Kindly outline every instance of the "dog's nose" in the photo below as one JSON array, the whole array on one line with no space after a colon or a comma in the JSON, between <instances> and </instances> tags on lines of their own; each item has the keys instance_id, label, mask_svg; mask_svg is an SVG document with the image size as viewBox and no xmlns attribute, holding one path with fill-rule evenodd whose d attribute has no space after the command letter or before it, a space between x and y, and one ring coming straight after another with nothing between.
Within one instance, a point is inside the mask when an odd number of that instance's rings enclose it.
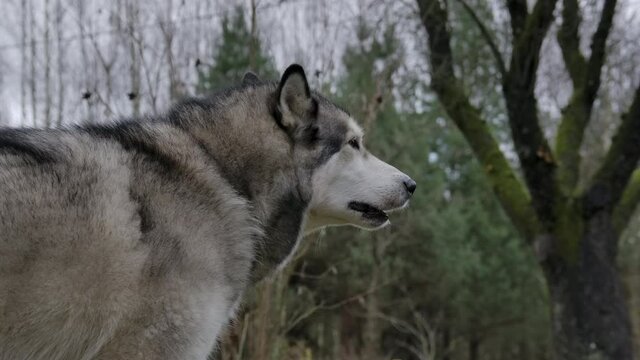
<instances>
[{"instance_id":1,"label":"dog's nose","mask_svg":"<svg viewBox=\"0 0 640 360\"><path fill-rule=\"evenodd\" d=\"M416 182L413 180L409 178L403 181L406 189L410 195L414 193L417 186Z\"/></svg>"}]
</instances>

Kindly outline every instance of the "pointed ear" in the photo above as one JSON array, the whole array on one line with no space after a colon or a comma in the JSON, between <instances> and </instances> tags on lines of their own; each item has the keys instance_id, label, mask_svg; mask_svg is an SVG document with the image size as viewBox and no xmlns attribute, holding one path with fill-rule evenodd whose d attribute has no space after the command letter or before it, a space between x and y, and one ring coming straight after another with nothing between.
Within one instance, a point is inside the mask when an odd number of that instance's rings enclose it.
<instances>
[{"instance_id":1,"label":"pointed ear","mask_svg":"<svg viewBox=\"0 0 640 360\"><path fill-rule=\"evenodd\" d=\"M262 83L258 76L254 73L250 71L247 71L244 75L242 79L242 84L245 85L258 85Z\"/></svg>"},{"instance_id":2,"label":"pointed ear","mask_svg":"<svg viewBox=\"0 0 640 360\"><path fill-rule=\"evenodd\" d=\"M298 123L311 113L317 105L311 96L310 90L305 73L302 67L297 64L293 64L286 69L280 81L277 92L277 97L278 107L282 116L281 121L283 126L290 129L298 125Z\"/></svg>"}]
</instances>

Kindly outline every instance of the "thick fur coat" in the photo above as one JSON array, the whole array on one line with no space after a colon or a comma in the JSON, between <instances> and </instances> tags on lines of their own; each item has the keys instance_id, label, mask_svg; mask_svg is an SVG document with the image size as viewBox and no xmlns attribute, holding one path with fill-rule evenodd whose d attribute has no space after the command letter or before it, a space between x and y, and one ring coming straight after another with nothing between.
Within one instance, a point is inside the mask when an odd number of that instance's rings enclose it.
<instances>
[{"instance_id":1,"label":"thick fur coat","mask_svg":"<svg viewBox=\"0 0 640 360\"><path fill-rule=\"evenodd\" d=\"M407 176L384 163L390 190L370 189L369 193L383 193L382 205L355 199L336 211L327 190L334 180L341 150L362 134L348 114L318 94L310 92L303 69L296 65L289 67L279 83L261 83L253 74L246 77L243 86L206 98L185 101L158 118L137 119L106 125L88 125L56 130L0 129L0 359L204 359L214 346L218 334L233 315L246 288L287 261L304 232L328 225L348 223L373 228L386 224L385 210L404 205L413 190Z\"/></svg>"}]
</instances>

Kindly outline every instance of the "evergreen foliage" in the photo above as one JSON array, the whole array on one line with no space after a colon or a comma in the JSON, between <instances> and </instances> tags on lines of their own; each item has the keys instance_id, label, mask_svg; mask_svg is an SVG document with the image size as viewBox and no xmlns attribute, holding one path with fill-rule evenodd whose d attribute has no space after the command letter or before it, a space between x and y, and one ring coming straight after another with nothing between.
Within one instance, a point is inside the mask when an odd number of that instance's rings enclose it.
<instances>
[{"instance_id":1,"label":"evergreen foliage","mask_svg":"<svg viewBox=\"0 0 640 360\"><path fill-rule=\"evenodd\" d=\"M273 79L277 74L273 61L263 50L261 42L257 34L253 34L247 24L242 6L236 6L231 14L225 14L221 21L221 35L213 59L213 64L199 69L197 91L203 93L218 90L239 81L247 70L251 70L258 74L264 79Z\"/></svg>"}]
</instances>

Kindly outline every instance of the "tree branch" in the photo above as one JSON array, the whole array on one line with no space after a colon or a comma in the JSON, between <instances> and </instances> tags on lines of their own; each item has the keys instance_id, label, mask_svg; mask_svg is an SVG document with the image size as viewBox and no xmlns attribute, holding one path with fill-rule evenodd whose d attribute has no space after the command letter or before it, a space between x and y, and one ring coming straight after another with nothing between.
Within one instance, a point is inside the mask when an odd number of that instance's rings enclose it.
<instances>
[{"instance_id":1,"label":"tree branch","mask_svg":"<svg viewBox=\"0 0 640 360\"><path fill-rule=\"evenodd\" d=\"M546 230L552 229L554 224L555 208L558 193L555 181L555 174L556 164L549 146L538 122L537 105L534 93L541 46L548 30L553 20L553 12L557 0L538 0L531 14L527 16L525 24L520 34L514 41L508 76L503 80L503 90L506 102L510 126L515 147L520 160L525 179L532 197L533 204L535 211Z\"/></svg>"},{"instance_id":2,"label":"tree branch","mask_svg":"<svg viewBox=\"0 0 640 360\"><path fill-rule=\"evenodd\" d=\"M496 61L497 66L503 80L506 76L507 69L502 56L495 42L488 29L467 2L463 0L458 0L476 24L480 31L483 37L487 43Z\"/></svg>"},{"instance_id":3,"label":"tree branch","mask_svg":"<svg viewBox=\"0 0 640 360\"><path fill-rule=\"evenodd\" d=\"M606 52L606 43L612 26L617 0L605 0L601 17L597 29L592 38L591 47L591 54L587 65L586 80L586 89L585 93L586 101L592 105L599 89L601 80L601 71L605 60Z\"/></svg>"},{"instance_id":4,"label":"tree branch","mask_svg":"<svg viewBox=\"0 0 640 360\"><path fill-rule=\"evenodd\" d=\"M528 18L527 1L525 0L506 0L507 8L509 12L510 16L510 22L512 31L512 35L514 42L520 36L525 24L527 16Z\"/></svg>"},{"instance_id":5,"label":"tree branch","mask_svg":"<svg viewBox=\"0 0 640 360\"><path fill-rule=\"evenodd\" d=\"M535 75L539 61L539 54L542 43L553 20L553 12L557 0L538 0L531 14L527 16L524 26L519 36L514 38L510 70L512 77L515 75L515 84L524 89L533 93L533 87L535 84Z\"/></svg>"},{"instance_id":6,"label":"tree branch","mask_svg":"<svg viewBox=\"0 0 640 360\"><path fill-rule=\"evenodd\" d=\"M565 64L568 72L571 78L575 88L581 88L585 75L587 64L586 60L580 50L580 42L579 29L581 21L580 11L577 0L563 0L562 23L557 35L558 42L560 46Z\"/></svg>"},{"instance_id":7,"label":"tree branch","mask_svg":"<svg viewBox=\"0 0 640 360\"><path fill-rule=\"evenodd\" d=\"M640 169L636 169L633 173L629 182L623 194L617 207L615 208L613 217L614 226L619 235L626 228L635 210L640 202Z\"/></svg>"},{"instance_id":8,"label":"tree branch","mask_svg":"<svg viewBox=\"0 0 640 360\"><path fill-rule=\"evenodd\" d=\"M621 198L630 180L632 174L637 167L640 159L640 84L636 90L633 102L628 111L622 118L622 122L613 140L610 148L601 167L596 174L592 183L585 195L586 210L595 211L602 209L613 211L614 207L619 204L623 206L620 220L624 220L625 207L636 207L632 202L634 195L624 201L626 205L622 204ZM634 192L637 185L630 184L628 191Z\"/></svg>"},{"instance_id":9,"label":"tree branch","mask_svg":"<svg viewBox=\"0 0 640 360\"><path fill-rule=\"evenodd\" d=\"M564 0L563 23L558 36L566 66L574 84L574 91L569 103L563 112L563 117L559 127L556 142L556 150L560 167L558 179L562 188L568 192L573 192L578 181L581 158L578 151L582 143L585 129L589 122L594 102L601 83L601 74L606 52L605 47L615 11L616 0L606 0L597 29L592 38L590 59L586 61L580 52L578 30L580 21L577 0Z\"/></svg>"},{"instance_id":10,"label":"tree branch","mask_svg":"<svg viewBox=\"0 0 640 360\"><path fill-rule=\"evenodd\" d=\"M539 224L531 206L529 194L518 179L499 148L486 123L481 117L479 110L471 105L460 82L456 77L453 70L453 57L450 45L450 34L447 28L447 13L438 0L417 0L422 23L428 34L429 55L431 67L431 86L436 93L447 113L460 130L473 150L492 186L494 191L508 216L530 242L539 231Z\"/></svg>"}]
</instances>

